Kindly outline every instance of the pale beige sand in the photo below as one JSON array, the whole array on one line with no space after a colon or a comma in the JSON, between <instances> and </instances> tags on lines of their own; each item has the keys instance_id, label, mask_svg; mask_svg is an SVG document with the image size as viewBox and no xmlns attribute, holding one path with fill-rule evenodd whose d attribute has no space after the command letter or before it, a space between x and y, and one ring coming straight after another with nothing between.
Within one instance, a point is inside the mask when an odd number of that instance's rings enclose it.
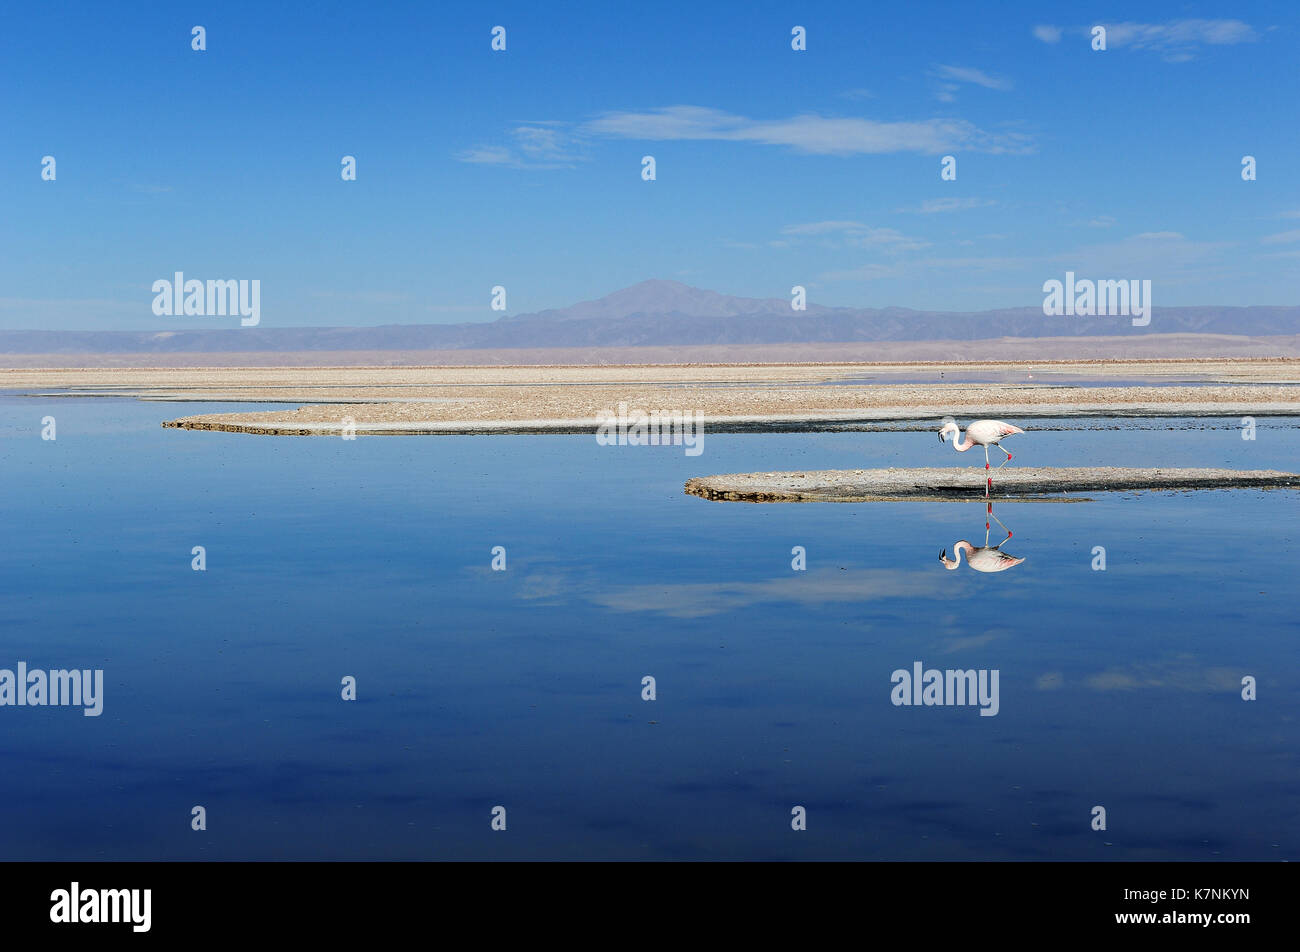
<instances>
[{"instance_id":1,"label":"pale beige sand","mask_svg":"<svg viewBox=\"0 0 1300 952\"><path fill-rule=\"evenodd\" d=\"M919 468L732 474L693 478L685 484L685 493L716 501L774 502L852 502L909 499L984 499L986 470L982 467ZM1272 471L1239 471L1219 469L1140 469L1100 467L1032 468L1004 468L993 472L992 499L1065 492L1244 488L1300 488L1300 474Z\"/></svg>"},{"instance_id":2,"label":"pale beige sand","mask_svg":"<svg viewBox=\"0 0 1300 952\"><path fill-rule=\"evenodd\" d=\"M133 395L147 400L280 402L304 406L266 411L190 416L167 422L167 426L276 434L338 433L350 417L359 433L536 432L593 429L606 412L617 412L619 403L646 412L703 414L706 430L877 420L1084 415L1300 415L1300 377L1300 360L1270 360L1046 362L887 364L681 365L381 368L261 368L0 370L0 388L55 393ZM1190 379L1215 382L1205 385L1148 386L1149 382ZM974 375L993 382L947 382L944 375ZM1074 387L1073 377L1117 384L1108 386Z\"/></svg>"}]
</instances>

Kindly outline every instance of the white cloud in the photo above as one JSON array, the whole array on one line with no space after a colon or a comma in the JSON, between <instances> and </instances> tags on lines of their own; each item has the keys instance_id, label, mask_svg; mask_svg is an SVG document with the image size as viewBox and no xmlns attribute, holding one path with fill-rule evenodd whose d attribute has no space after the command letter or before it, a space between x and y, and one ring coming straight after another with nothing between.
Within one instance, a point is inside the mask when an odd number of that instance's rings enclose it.
<instances>
[{"instance_id":1,"label":"white cloud","mask_svg":"<svg viewBox=\"0 0 1300 952\"><path fill-rule=\"evenodd\" d=\"M476 164L485 164L508 165L514 164L515 159L510 150L503 147L482 146L456 153L454 157L459 161Z\"/></svg>"},{"instance_id":2,"label":"white cloud","mask_svg":"<svg viewBox=\"0 0 1300 952\"><path fill-rule=\"evenodd\" d=\"M1168 62L1182 62L1192 59L1202 46L1232 45L1258 41L1259 35L1248 23L1233 19L1182 19L1159 23L1143 23L1127 22L1104 24L1108 48L1126 48L1157 52ZM1081 31L1090 34L1090 27Z\"/></svg>"},{"instance_id":3,"label":"white cloud","mask_svg":"<svg viewBox=\"0 0 1300 952\"><path fill-rule=\"evenodd\" d=\"M906 235L893 228L872 227L860 222L832 220L786 226L782 230L783 234L798 236L836 235L843 238L846 244L859 247L875 247L890 251L914 250L930 246L925 240Z\"/></svg>"},{"instance_id":4,"label":"white cloud","mask_svg":"<svg viewBox=\"0 0 1300 952\"><path fill-rule=\"evenodd\" d=\"M425 311L436 313L481 313L486 310L485 306L481 304L475 305L426 305Z\"/></svg>"},{"instance_id":5,"label":"white cloud","mask_svg":"<svg viewBox=\"0 0 1300 952\"><path fill-rule=\"evenodd\" d=\"M522 126L512 130L521 151L530 157L549 159L568 159L565 147L564 136L558 129L547 126Z\"/></svg>"},{"instance_id":6,"label":"white cloud","mask_svg":"<svg viewBox=\"0 0 1300 952\"><path fill-rule=\"evenodd\" d=\"M1174 282L1203 281L1210 277L1223 260L1224 252L1233 247L1233 243L1193 241L1176 232L1151 232L1111 242L1082 247L1066 253L1054 254L1048 259L1062 268L1087 276L1150 278L1165 283Z\"/></svg>"},{"instance_id":7,"label":"white cloud","mask_svg":"<svg viewBox=\"0 0 1300 952\"><path fill-rule=\"evenodd\" d=\"M1031 272L1031 278L1024 287L1036 290L1046 275L1059 277L1067 269L1081 276L1115 278L1139 277L1152 279L1163 285L1201 283L1222 274L1223 253L1234 246L1230 243L1190 241L1177 232L1151 232L1103 244L1086 245L1063 253L994 256L914 257L867 263L855 269L831 271L817 276L826 281L867 281L893 278L947 280L960 273Z\"/></svg>"},{"instance_id":8,"label":"white cloud","mask_svg":"<svg viewBox=\"0 0 1300 952\"><path fill-rule=\"evenodd\" d=\"M345 301L353 303L380 304L400 303L410 299L410 295L403 293L391 291L343 291L322 290L309 292L311 297L329 300Z\"/></svg>"},{"instance_id":9,"label":"white cloud","mask_svg":"<svg viewBox=\"0 0 1300 952\"><path fill-rule=\"evenodd\" d=\"M650 140L706 140L744 142L787 147L810 154L833 155L876 154L903 152L938 154L958 148L989 153L1022 153L1032 150L1031 139L1020 133L990 133L960 119L936 119L888 122L857 118L834 118L810 114L767 120L753 119L706 107L679 105L642 112L610 112L582 125L581 132L591 135Z\"/></svg>"},{"instance_id":10,"label":"white cloud","mask_svg":"<svg viewBox=\"0 0 1300 952\"><path fill-rule=\"evenodd\" d=\"M929 243L921 239L907 236L891 228L872 228L858 234L851 234L848 238L850 244L866 247L884 247L888 250L912 250L928 247Z\"/></svg>"},{"instance_id":11,"label":"white cloud","mask_svg":"<svg viewBox=\"0 0 1300 952\"><path fill-rule=\"evenodd\" d=\"M940 76L946 79L978 85L990 89L1004 91L1012 89L1013 85L1010 81L1003 78L992 76L978 69L939 64L936 68Z\"/></svg>"},{"instance_id":12,"label":"white cloud","mask_svg":"<svg viewBox=\"0 0 1300 952\"><path fill-rule=\"evenodd\" d=\"M960 271L988 272L1021 270L1033 262L1034 258L1003 256L972 256L968 257L927 258L885 263L872 262L850 270L831 271L818 275L821 279L831 281L840 280L857 281L907 277L911 278L930 273Z\"/></svg>"},{"instance_id":13,"label":"white cloud","mask_svg":"<svg viewBox=\"0 0 1300 952\"><path fill-rule=\"evenodd\" d=\"M853 221L829 220L825 221L786 226L782 229L782 233L796 235L812 235L851 230L860 230L868 228L865 224Z\"/></svg>"},{"instance_id":14,"label":"white cloud","mask_svg":"<svg viewBox=\"0 0 1300 952\"><path fill-rule=\"evenodd\" d=\"M509 131L514 142L512 146L482 145L457 153L453 157L462 162L522 168L571 168L575 162L585 160L580 150L581 141L554 122L536 122L519 125Z\"/></svg>"},{"instance_id":15,"label":"white cloud","mask_svg":"<svg viewBox=\"0 0 1300 952\"><path fill-rule=\"evenodd\" d=\"M1294 230L1266 236L1260 240L1265 244L1276 244L1300 241L1300 230Z\"/></svg>"},{"instance_id":16,"label":"white cloud","mask_svg":"<svg viewBox=\"0 0 1300 952\"><path fill-rule=\"evenodd\" d=\"M1036 25L1033 29L1033 34L1036 38L1045 43L1054 44L1059 42L1062 36L1063 31L1060 27L1049 25Z\"/></svg>"},{"instance_id":17,"label":"white cloud","mask_svg":"<svg viewBox=\"0 0 1300 952\"><path fill-rule=\"evenodd\" d=\"M832 281L844 280L849 281L867 281L899 277L903 275L904 269L902 265L897 264L869 263L854 269L828 272L818 276L822 279Z\"/></svg>"},{"instance_id":18,"label":"white cloud","mask_svg":"<svg viewBox=\"0 0 1300 952\"><path fill-rule=\"evenodd\" d=\"M920 206L910 209L901 208L896 210L901 213L908 213L931 214L967 210L982 207L987 207L997 203L992 200L969 197L964 198L952 197L929 199L923 201Z\"/></svg>"}]
</instances>

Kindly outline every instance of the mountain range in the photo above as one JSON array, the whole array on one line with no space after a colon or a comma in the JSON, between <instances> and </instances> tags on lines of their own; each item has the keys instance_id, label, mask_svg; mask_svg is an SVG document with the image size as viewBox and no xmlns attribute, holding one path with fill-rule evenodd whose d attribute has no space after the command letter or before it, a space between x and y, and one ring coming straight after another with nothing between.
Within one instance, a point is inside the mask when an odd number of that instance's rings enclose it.
<instances>
[{"instance_id":1,"label":"mountain range","mask_svg":"<svg viewBox=\"0 0 1300 952\"><path fill-rule=\"evenodd\" d=\"M789 299L762 299L731 296L670 280L647 280L597 299L568 307L515 315L484 323L393 325L364 327L229 327L195 330L113 331L0 330L0 354L128 354L344 351L435 351L487 349L750 345L789 343L918 341L972 341L1005 338L1120 337L1180 334L1268 337L1300 334L1300 306L1233 306L1153 307L1150 325L1135 328L1128 317L1047 317L1040 306L972 312L933 312L899 307L869 308L830 307L809 303L804 311L793 310Z\"/></svg>"}]
</instances>

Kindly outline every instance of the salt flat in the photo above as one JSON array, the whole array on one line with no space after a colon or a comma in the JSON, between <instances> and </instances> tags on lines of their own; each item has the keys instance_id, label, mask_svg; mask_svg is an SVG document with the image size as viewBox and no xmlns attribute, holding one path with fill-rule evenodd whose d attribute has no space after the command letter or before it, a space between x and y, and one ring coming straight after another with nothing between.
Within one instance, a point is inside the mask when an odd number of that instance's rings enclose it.
<instances>
[{"instance_id":1,"label":"salt flat","mask_svg":"<svg viewBox=\"0 0 1300 952\"><path fill-rule=\"evenodd\" d=\"M984 498L986 470L982 467L932 467L731 474L693 478L685 484L685 493L716 501L783 502L853 502L917 499L935 500ZM1053 493L1095 491L1254 488L1300 488L1300 474L1271 470L1248 471L1190 468L1123 468L1099 466L1095 467L1069 467L1005 468L994 471L992 498L1036 496Z\"/></svg>"},{"instance_id":2,"label":"salt flat","mask_svg":"<svg viewBox=\"0 0 1300 952\"><path fill-rule=\"evenodd\" d=\"M1092 415L1167 416L1300 415L1300 359L1237 360L872 363L433 367L275 367L0 370L0 388L45 394L134 396L145 401L285 403L285 409L182 416L165 422L170 427L284 435L331 434L353 425L358 433L574 432L595 427L598 420L625 404L632 412L700 412L712 429L799 428L876 421L984 417L1023 418Z\"/></svg>"}]
</instances>

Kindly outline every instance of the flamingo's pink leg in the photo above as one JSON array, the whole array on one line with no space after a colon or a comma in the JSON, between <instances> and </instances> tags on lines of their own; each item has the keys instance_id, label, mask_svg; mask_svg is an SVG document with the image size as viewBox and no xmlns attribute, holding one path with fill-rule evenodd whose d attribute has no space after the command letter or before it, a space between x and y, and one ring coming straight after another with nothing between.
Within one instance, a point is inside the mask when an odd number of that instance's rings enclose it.
<instances>
[{"instance_id":1,"label":"flamingo's pink leg","mask_svg":"<svg viewBox=\"0 0 1300 952\"><path fill-rule=\"evenodd\" d=\"M1012 537L1012 531L1007 528L996 516L991 513L991 504L989 514L996 523L1007 533L1006 537L994 548L996 548Z\"/></svg>"}]
</instances>

